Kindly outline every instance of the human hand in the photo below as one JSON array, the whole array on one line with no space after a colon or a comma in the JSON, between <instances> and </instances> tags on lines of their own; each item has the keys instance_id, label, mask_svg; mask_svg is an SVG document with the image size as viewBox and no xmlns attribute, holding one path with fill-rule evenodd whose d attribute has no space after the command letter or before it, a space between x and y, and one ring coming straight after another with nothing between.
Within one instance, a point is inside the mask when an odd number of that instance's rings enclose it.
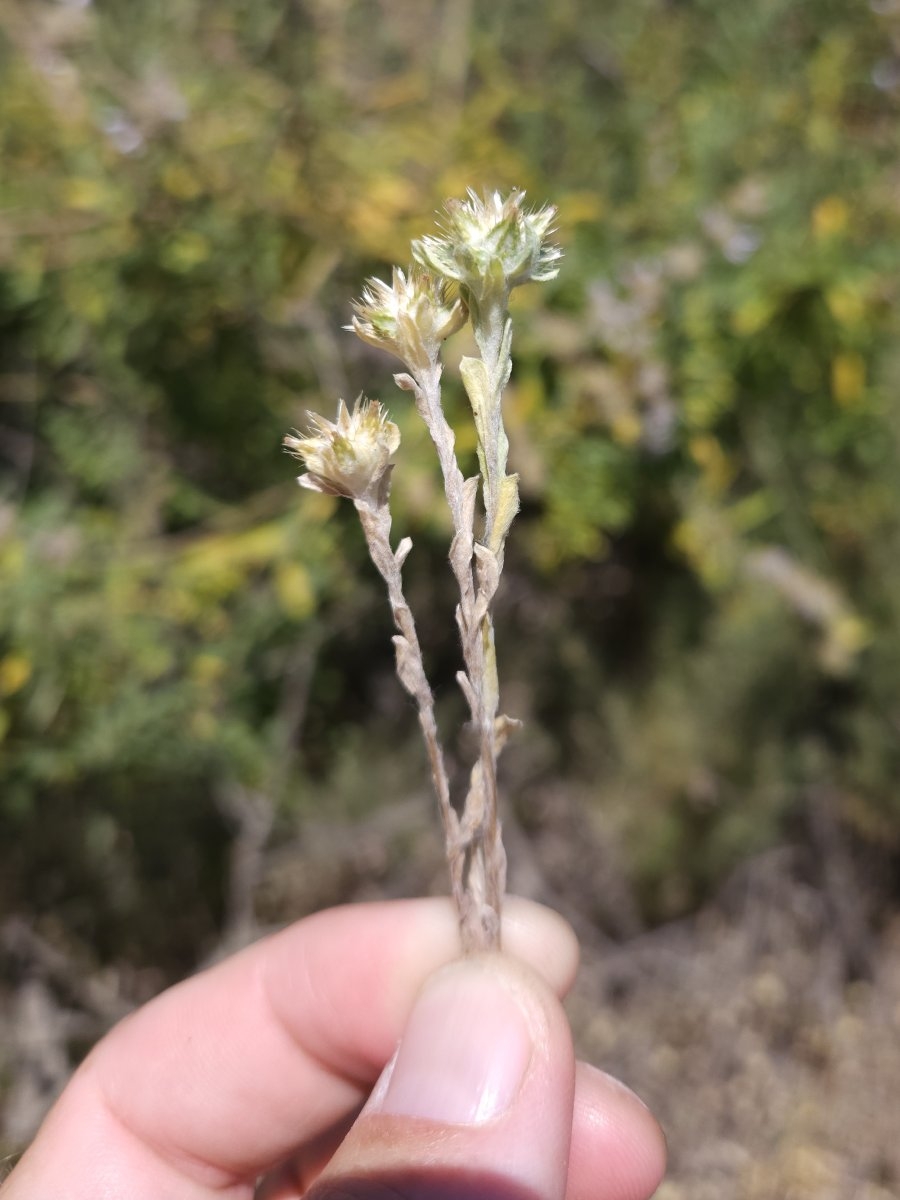
<instances>
[{"instance_id":1,"label":"human hand","mask_svg":"<svg viewBox=\"0 0 900 1200\"><path fill-rule=\"evenodd\" d=\"M641 1200L651 1195L663 1175L664 1147L658 1125L632 1092L592 1067L574 1061L568 1024L558 1000L574 979L578 948L569 927L549 909L511 898L503 911L504 955L458 960L456 921L448 901L407 901L334 909L307 918L164 993L116 1027L87 1057L0 1192L0 1200L295 1200L602 1200Z\"/></svg>"}]
</instances>

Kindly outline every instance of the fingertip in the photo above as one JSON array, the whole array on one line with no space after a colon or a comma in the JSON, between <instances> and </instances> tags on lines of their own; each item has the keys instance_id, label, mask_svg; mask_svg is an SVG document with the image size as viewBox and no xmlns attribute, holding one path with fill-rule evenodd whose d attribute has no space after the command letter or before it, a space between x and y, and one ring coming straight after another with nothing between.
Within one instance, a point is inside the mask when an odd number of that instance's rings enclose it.
<instances>
[{"instance_id":1,"label":"fingertip","mask_svg":"<svg viewBox=\"0 0 900 1200\"><path fill-rule=\"evenodd\" d=\"M595 1200L649 1200L659 1186L665 1173L667 1153L666 1140L662 1128L649 1109L631 1089L610 1075L584 1062L578 1062L576 1069L576 1088L572 1144L570 1156L568 1198L591 1196Z\"/></svg>"},{"instance_id":2,"label":"fingertip","mask_svg":"<svg viewBox=\"0 0 900 1200\"><path fill-rule=\"evenodd\" d=\"M523 962L539 974L558 996L566 996L574 981L580 960L580 950L577 938L570 924L555 911L539 903L518 896L509 896L504 903L502 918L503 951Z\"/></svg>"},{"instance_id":3,"label":"fingertip","mask_svg":"<svg viewBox=\"0 0 900 1200\"><path fill-rule=\"evenodd\" d=\"M396 991L399 1004L407 1004L428 975L459 956L460 948L458 919L450 899L429 898L410 901L394 901L381 907L385 915L391 914L395 920L394 944L398 949L390 986ZM503 902L501 932L504 954L528 966L547 983L558 997L568 994L576 975L580 956L578 941L569 923L555 911L535 901L508 895ZM323 914L321 918L340 919L341 910L332 910L332 914Z\"/></svg>"},{"instance_id":4,"label":"fingertip","mask_svg":"<svg viewBox=\"0 0 900 1200\"><path fill-rule=\"evenodd\" d=\"M563 1197L568 1153L571 1140L575 1064L567 1018L547 981L510 954L477 956L455 961L433 975L418 996L396 1054L356 1124L310 1193L318 1199L355 1196L436 1197Z\"/></svg>"}]
</instances>

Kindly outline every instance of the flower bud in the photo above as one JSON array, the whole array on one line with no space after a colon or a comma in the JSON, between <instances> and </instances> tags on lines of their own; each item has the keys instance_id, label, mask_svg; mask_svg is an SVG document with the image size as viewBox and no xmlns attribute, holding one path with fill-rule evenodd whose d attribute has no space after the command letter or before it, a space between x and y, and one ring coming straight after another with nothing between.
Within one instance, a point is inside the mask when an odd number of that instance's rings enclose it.
<instances>
[{"instance_id":1,"label":"flower bud","mask_svg":"<svg viewBox=\"0 0 900 1200\"><path fill-rule=\"evenodd\" d=\"M406 274L395 266L391 285L379 279L369 279L360 301L354 302L354 316L349 329L366 342L396 355L414 371L436 362L441 342L465 324L467 313L462 301L449 299L447 282L414 265Z\"/></svg>"},{"instance_id":2,"label":"flower bud","mask_svg":"<svg viewBox=\"0 0 900 1200\"><path fill-rule=\"evenodd\" d=\"M400 434L397 425L390 421L381 404L359 396L351 414L342 400L338 401L337 420L333 423L318 414L310 414L310 427L306 436L285 435L284 444L290 453L304 462L308 471L297 480L304 487L327 494L344 496L376 506L386 502L393 455L399 446Z\"/></svg>"},{"instance_id":3,"label":"flower bud","mask_svg":"<svg viewBox=\"0 0 900 1200\"><path fill-rule=\"evenodd\" d=\"M444 278L457 282L477 300L494 287L501 286L507 290L530 281L545 281L555 278L562 253L558 247L544 244L544 240L550 230L557 211L552 205L530 212L523 207L525 192L514 191L504 200L498 191L480 197L470 188L467 201L450 200L446 203L442 236L423 238L413 243L413 255L417 262Z\"/></svg>"}]
</instances>

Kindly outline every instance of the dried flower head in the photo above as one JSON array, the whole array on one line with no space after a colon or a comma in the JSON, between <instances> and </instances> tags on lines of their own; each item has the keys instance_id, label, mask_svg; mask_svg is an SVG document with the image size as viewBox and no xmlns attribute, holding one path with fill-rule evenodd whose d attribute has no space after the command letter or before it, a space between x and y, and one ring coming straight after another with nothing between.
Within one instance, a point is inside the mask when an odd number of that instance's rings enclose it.
<instances>
[{"instance_id":1,"label":"dried flower head","mask_svg":"<svg viewBox=\"0 0 900 1200\"><path fill-rule=\"evenodd\" d=\"M530 211L523 207L525 192L514 190L504 200L499 192L487 193L482 198L469 188L467 201L451 200L446 203L442 237L427 236L413 243L412 252L416 261L441 276L457 282L476 297L482 296L487 288L501 284L508 290L529 281L547 281L556 276L562 252L558 247L544 243L558 211L552 205Z\"/></svg>"},{"instance_id":2,"label":"dried flower head","mask_svg":"<svg viewBox=\"0 0 900 1200\"><path fill-rule=\"evenodd\" d=\"M399 446L400 432L380 403L359 396L351 414L342 400L338 401L337 420L332 422L317 414L310 414L310 427L306 436L286 435L283 443L290 453L304 462L308 471L297 480L304 487L327 494L345 496L377 507L386 500L393 455Z\"/></svg>"},{"instance_id":3,"label":"dried flower head","mask_svg":"<svg viewBox=\"0 0 900 1200\"><path fill-rule=\"evenodd\" d=\"M413 370L435 363L442 342L464 324L467 316L465 307L460 300L450 298L446 281L417 266L412 266L406 274L395 266L391 285L374 277L368 281L360 300L353 304L354 316L348 328L366 342L394 354Z\"/></svg>"}]
</instances>

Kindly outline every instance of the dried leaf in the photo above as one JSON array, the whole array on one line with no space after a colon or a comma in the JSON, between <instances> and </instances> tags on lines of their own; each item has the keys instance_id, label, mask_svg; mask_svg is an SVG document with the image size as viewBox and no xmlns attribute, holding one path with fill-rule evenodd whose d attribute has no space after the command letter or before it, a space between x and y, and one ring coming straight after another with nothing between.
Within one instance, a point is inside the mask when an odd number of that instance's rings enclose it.
<instances>
[{"instance_id":1,"label":"dried leaf","mask_svg":"<svg viewBox=\"0 0 900 1200\"><path fill-rule=\"evenodd\" d=\"M421 676L421 668L406 638L398 634L392 638L396 653L396 671L401 683L410 695L416 696L422 681Z\"/></svg>"},{"instance_id":2,"label":"dried leaf","mask_svg":"<svg viewBox=\"0 0 900 1200\"><path fill-rule=\"evenodd\" d=\"M511 735L523 727L523 721L510 717L505 714L499 714L495 719L494 725L496 749L498 753L502 750Z\"/></svg>"},{"instance_id":3,"label":"dried leaf","mask_svg":"<svg viewBox=\"0 0 900 1200\"><path fill-rule=\"evenodd\" d=\"M474 521L475 509L480 481L479 476L472 476L465 480L463 486L463 500L464 504L463 513L465 524L467 529L472 529L474 525Z\"/></svg>"},{"instance_id":4,"label":"dried leaf","mask_svg":"<svg viewBox=\"0 0 900 1200\"><path fill-rule=\"evenodd\" d=\"M499 585L500 575L500 565L496 553L488 547L480 543L475 543L474 550L477 562L478 583L480 592L486 595L489 601L494 595Z\"/></svg>"},{"instance_id":5,"label":"dried leaf","mask_svg":"<svg viewBox=\"0 0 900 1200\"><path fill-rule=\"evenodd\" d=\"M463 485L461 527L452 539L449 555L450 562L456 576L459 578L469 571L473 547L473 535L475 508L479 483L479 478L475 476L465 480Z\"/></svg>"}]
</instances>

